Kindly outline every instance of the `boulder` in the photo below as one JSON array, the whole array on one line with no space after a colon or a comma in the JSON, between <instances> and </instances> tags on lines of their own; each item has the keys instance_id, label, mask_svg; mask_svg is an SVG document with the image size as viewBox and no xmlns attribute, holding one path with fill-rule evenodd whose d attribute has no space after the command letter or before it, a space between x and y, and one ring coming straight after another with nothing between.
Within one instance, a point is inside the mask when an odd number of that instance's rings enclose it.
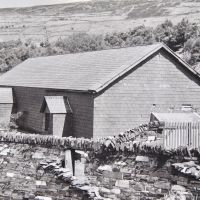
<instances>
[{"instance_id":1,"label":"boulder","mask_svg":"<svg viewBox=\"0 0 200 200\"><path fill-rule=\"evenodd\" d=\"M121 190L119 188L115 188L111 190L112 193L117 195L121 193Z\"/></svg>"},{"instance_id":2,"label":"boulder","mask_svg":"<svg viewBox=\"0 0 200 200\"><path fill-rule=\"evenodd\" d=\"M104 193L108 194L111 193L110 189L104 188L106 187L101 187L100 189L100 193Z\"/></svg>"},{"instance_id":3,"label":"boulder","mask_svg":"<svg viewBox=\"0 0 200 200\"><path fill-rule=\"evenodd\" d=\"M171 187L171 191L178 191L185 192L186 190L186 188L182 186L178 185L174 185Z\"/></svg>"},{"instance_id":4,"label":"boulder","mask_svg":"<svg viewBox=\"0 0 200 200\"><path fill-rule=\"evenodd\" d=\"M112 166L108 165L102 165L104 166L99 166L97 170L102 171L108 171L112 172Z\"/></svg>"},{"instance_id":5,"label":"boulder","mask_svg":"<svg viewBox=\"0 0 200 200\"><path fill-rule=\"evenodd\" d=\"M149 162L149 157L145 156L137 156L136 159L137 162Z\"/></svg>"},{"instance_id":6,"label":"boulder","mask_svg":"<svg viewBox=\"0 0 200 200\"><path fill-rule=\"evenodd\" d=\"M115 186L123 188L129 188L129 180L117 180L115 184Z\"/></svg>"},{"instance_id":7,"label":"boulder","mask_svg":"<svg viewBox=\"0 0 200 200\"><path fill-rule=\"evenodd\" d=\"M169 190L171 187L171 186L170 182L162 181L157 181L154 183L154 187L158 188L163 189Z\"/></svg>"}]
</instances>

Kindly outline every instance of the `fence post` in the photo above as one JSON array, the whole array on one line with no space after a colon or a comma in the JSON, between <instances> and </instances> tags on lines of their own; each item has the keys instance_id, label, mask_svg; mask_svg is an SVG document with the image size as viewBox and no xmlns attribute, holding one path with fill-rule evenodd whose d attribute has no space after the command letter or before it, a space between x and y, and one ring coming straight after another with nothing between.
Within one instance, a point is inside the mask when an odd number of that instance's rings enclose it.
<instances>
[{"instance_id":1,"label":"fence post","mask_svg":"<svg viewBox=\"0 0 200 200\"><path fill-rule=\"evenodd\" d=\"M74 150L66 150L65 153L65 167L69 169L70 169L70 170L74 176L74 157L73 159L74 155Z\"/></svg>"},{"instance_id":2,"label":"fence post","mask_svg":"<svg viewBox=\"0 0 200 200\"><path fill-rule=\"evenodd\" d=\"M188 134L188 146L192 145L191 144L191 122L190 122L187 124L188 128L187 126Z\"/></svg>"},{"instance_id":3,"label":"fence post","mask_svg":"<svg viewBox=\"0 0 200 200\"><path fill-rule=\"evenodd\" d=\"M200 135L199 137L200 131L200 123L197 123L197 144L196 148L199 148L200 146L200 141L199 143Z\"/></svg>"}]
</instances>

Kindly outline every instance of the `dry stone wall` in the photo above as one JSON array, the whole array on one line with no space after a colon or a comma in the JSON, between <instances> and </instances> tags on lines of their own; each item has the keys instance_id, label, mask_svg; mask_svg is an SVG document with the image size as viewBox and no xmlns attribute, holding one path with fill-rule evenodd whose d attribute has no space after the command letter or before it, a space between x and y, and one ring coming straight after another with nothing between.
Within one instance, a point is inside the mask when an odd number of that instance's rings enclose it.
<instances>
[{"instance_id":1,"label":"dry stone wall","mask_svg":"<svg viewBox=\"0 0 200 200\"><path fill-rule=\"evenodd\" d=\"M10 132L0 132L0 199L14 199L23 200L27 199L38 200L62 200L66 199L77 200L87 200L91 199L100 200L126 200L133 199L137 200L142 199L172 199L176 196L180 197L179 199L187 198L189 200L194 198L198 199L200 195L200 182L198 176L193 177L195 168L195 173L200 173L199 166L200 156L198 149L189 149L185 147L168 151L163 148L162 145L158 145L157 141L151 142L146 140L151 134L151 138L156 138L156 132L150 131L146 125L144 125L126 132L116 137L109 137L96 140L80 138L57 138L50 136L45 136L30 134L25 134L14 131ZM79 167L75 169L75 173L78 177L72 176L67 169L63 168L63 162L66 149L74 149L82 150L78 163ZM183 173L182 167L178 164L188 160L193 160L193 165L188 170L183 166L186 173Z\"/></svg>"},{"instance_id":2,"label":"dry stone wall","mask_svg":"<svg viewBox=\"0 0 200 200\"><path fill-rule=\"evenodd\" d=\"M176 196L178 200L186 199L191 200L199 198L200 192L200 181L174 172L171 163L176 162L176 160L167 160L161 167L159 158L155 157L140 156L132 155L120 155L118 156L114 155L110 157L110 162L104 163L101 159L101 161L95 159L93 163L89 162L86 165L85 171L92 185L99 188L99 194L101 199L118 200L143 200L147 200L169 199L167 200L175 199Z\"/></svg>"},{"instance_id":3,"label":"dry stone wall","mask_svg":"<svg viewBox=\"0 0 200 200\"><path fill-rule=\"evenodd\" d=\"M54 148L48 148L40 146L35 145L25 144L9 143L1 142L0 145L0 199L3 200L40 200L65 200L63 199L79 200L84 199L85 193L77 188L71 187L70 183L57 178L54 174L49 171L46 171L40 167L41 162L49 160L53 160L59 162L64 158L64 151Z\"/></svg>"},{"instance_id":4,"label":"dry stone wall","mask_svg":"<svg viewBox=\"0 0 200 200\"><path fill-rule=\"evenodd\" d=\"M64 150L67 149L72 149L86 151L95 151L97 152L109 147L113 149L118 152L131 152L136 154L153 155L153 156L158 155L169 156L167 157L178 156L182 157L184 156L188 156L192 153L199 157L200 157L200 153L199 149L190 149L186 147L182 147L178 149L171 149L170 151L165 149L162 144L159 140L150 142L146 138L150 136L157 137L157 135L154 131L150 131L148 125L142 125L138 127L133 129L132 129L120 134L119 136L101 138L96 140L92 139L65 137L63 138L45 135L33 134L27 134L21 133L17 131L0 131L0 141L7 143L14 143L36 145L53 148Z\"/></svg>"}]
</instances>

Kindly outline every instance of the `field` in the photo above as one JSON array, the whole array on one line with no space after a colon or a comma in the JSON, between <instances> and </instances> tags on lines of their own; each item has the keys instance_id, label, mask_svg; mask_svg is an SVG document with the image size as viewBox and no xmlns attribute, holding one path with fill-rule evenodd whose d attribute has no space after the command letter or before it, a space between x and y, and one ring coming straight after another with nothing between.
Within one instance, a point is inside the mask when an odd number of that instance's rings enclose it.
<instances>
[{"instance_id":1,"label":"field","mask_svg":"<svg viewBox=\"0 0 200 200\"><path fill-rule=\"evenodd\" d=\"M175 24L179 22L182 18L186 18L190 21L200 23L200 1L198 0L154 0L92 0L87 2L55 5L30 7L28 8L16 8L0 9L0 41L6 41L16 39L26 40L30 38L36 42L47 39L47 38L52 41L64 37L68 36L73 33L85 32L95 34L104 34L108 32L122 31L126 31L136 26L141 25L152 26L154 27L169 18Z\"/></svg>"}]
</instances>

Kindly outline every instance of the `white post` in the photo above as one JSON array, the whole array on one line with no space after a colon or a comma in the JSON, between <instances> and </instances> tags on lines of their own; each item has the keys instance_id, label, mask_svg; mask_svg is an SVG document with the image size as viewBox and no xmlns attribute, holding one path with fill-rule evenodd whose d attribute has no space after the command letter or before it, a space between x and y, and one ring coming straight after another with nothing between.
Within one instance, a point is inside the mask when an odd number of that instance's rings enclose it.
<instances>
[{"instance_id":1,"label":"white post","mask_svg":"<svg viewBox=\"0 0 200 200\"><path fill-rule=\"evenodd\" d=\"M84 156L83 157L84 152L82 151L76 150L75 153L80 155L79 156L80 159L75 161L75 166L74 175L78 177L85 177L85 158L83 158Z\"/></svg>"},{"instance_id":2,"label":"white post","mask_svg":"<svg viewBox=\"0 0 200 200\"><path fill-rule=\"evenodd\" d=\"M71 150L66 150L65 153L65 167L69 169L70 169L70 170L72 173L73 175L73 165L72 154Z\"/></svg>"}]
</instances>

